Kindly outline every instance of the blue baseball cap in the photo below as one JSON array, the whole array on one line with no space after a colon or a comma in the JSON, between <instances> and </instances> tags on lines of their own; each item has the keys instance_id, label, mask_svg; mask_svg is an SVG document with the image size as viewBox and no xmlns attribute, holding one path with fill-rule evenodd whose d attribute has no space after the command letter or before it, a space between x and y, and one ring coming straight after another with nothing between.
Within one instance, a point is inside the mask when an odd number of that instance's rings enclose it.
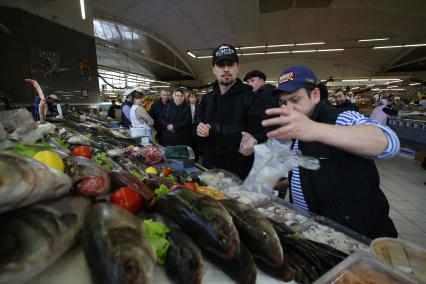
<instances>
[{"instance_id":1,"label":"blue baseball cap","mask_svg":"<svg viewBox=\"0 0 426 284\"><path fill-rule=\"evenodd\" d=\"M304 66L293 66L284 70L280 76L278 80L278 85L272 93L276 94L281 92L292 93L300 89L305 87L307 83L317 85L317 79L315 75L312 70Z\"/></svg>"}]
</instances>

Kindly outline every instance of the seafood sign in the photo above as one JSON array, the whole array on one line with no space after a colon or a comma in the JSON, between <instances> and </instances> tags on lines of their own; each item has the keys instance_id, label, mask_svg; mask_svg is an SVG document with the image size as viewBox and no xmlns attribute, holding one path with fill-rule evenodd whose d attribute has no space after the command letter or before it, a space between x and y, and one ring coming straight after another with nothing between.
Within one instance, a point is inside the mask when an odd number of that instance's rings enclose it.
<instances>
[{"instance_id":1,"label":"seafood sign","mask_svg":"<svg viewBox=\"0 0 426 284\"><path fill-rule=\"evenodd\" d=\"M228 259L232 258L239 253L240 241L237 229L232 221L232 217L220 203L212 198L188 189L178 188L173 191L157 199L158 210L173 220L204 249L220 257Z\"/></svg>"},{"instance_id":2,"label":"seafood sign","mask_svg":"<svg viewBox=\"0 0 426 284\"><path fill-rule=\"evenodd\" d=\"M94 283L151 283L153 276L156 259L156 255L154 249L143 233L142 220L134 216L126 210L112 204L104 203L95 204L85 223L85 229L83 233L83 248L86 259L91 272L92 279Z\"/></svg>"},{"instance_id":3,"label":"seafood sign","mask_svg":"<svg viewBox=\"0 0 426 284\"><path fill-rule=\"evenodd\" d=\"M96 196L101 195L108 192L111 188L111 182L110 178L108 174L102 167L98 165L93 161L83 157L78 157L70 156L64 160L66 167L65 172L71 177L73 186L73 190L77 193L84 196Z\"/></svg>"},{"instance_id":4,"label":"seafood sign","mask_svg":"<svg viewBox=\"0 0 426 284\"><path fill-rule=\"evenodd\" d=\"M0 262L0 283L22 283L27 281L47 268L57 260L74 244L76 237L83 227L84 219L90 207L90 201L82 197L78 196L67 195L54 200L47 201L0 215L0 249L1 253Z\"/></svg>"},{"instance_id":5,"label":"seafood sign","mask_svg":"<svg viewBox=\"0 0 426 284\"><path fill-rule=\"evenodd\" d=\"M45 165L35 160L19 154L9 151L0 151L0 212L18 208L41 201L58 197L68 192L71 187L71 180L68 176Z\"/></svg>"}]
</instances>

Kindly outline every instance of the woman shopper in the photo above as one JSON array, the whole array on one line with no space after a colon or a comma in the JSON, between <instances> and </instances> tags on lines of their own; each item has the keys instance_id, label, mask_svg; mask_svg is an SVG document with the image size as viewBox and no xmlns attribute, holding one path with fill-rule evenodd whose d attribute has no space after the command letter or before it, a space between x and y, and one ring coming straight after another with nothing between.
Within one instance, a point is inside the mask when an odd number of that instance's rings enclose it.
<instances>
[{"instance_id":1,"label":"woman shopper","mask_svg":"<svg viewBox=\"0 0 426 284\"><path fill-rule=\"evenodd\" d=\"M133 94L134 99L134 103L130 109L130 118L131 126L134 127L138 127L145 128L150 139L152 139L151 135L152 129L151 127L154 125L154 121L152 117L149 115L147 111L143 105L144 101L144 96L145 94L141 92L137 92Z\"/></svg>"}]
</instances>

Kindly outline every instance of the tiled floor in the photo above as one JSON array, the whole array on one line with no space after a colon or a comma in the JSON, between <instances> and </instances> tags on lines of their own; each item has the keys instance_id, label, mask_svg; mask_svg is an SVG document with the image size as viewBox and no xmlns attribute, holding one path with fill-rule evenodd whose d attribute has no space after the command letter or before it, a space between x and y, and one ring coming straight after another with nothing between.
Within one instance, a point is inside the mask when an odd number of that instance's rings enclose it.
<instances>
[{"instance_id":1,"label":"tiled floor","mask_svg":"<svg viewBox=\"0 0 426 284\"><path fill-rule=\"evenodd\" d=\"M387 160L375 161L379 171L381 179L381 187L388 199L391 207L390 216L394 222L399 234L399 238L413 242L426 248L426 185L423 183L426 182L426 171L422 169L417 161L401 156L391 160Z\"/></svg>"}]
</instances>

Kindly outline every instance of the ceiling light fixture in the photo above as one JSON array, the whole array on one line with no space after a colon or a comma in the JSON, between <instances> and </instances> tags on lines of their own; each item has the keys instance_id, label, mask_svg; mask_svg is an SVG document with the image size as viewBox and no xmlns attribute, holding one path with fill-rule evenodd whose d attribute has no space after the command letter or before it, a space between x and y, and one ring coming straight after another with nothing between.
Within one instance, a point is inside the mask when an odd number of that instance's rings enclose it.
<instances>
[{"instance_id":1,"label":"ceiling light fixture","mask_svg":"<svg viewBox=\"0 0 426 284\"><path fill-rule=\"evenodd\" d=\"M201 59L210 58L214 57L210 55L208 56L199 56L196 58Z\"/></svg>"},{"instance_id":2,"label":"ceiling light fixture","mask_svg":"<svg viewBox=\"0 0 426 284\"><path fill-rule=\"evenodd\" d=\"M288 47L295 46L294 42L293 44L285 44L271 45L267 45L268 48L281 47Z\"/></svg>"},{"instance_id":3,"label":"ceiling light fixture","mask_svg":"<svg viewBox=\"0 0 426 284\"><path fill-rule=\"evenodd\" d=\"M194 58L197 58L197 56L190 51L188 49L187 54Z\"/></svg>"},{"instance_id":4,"label":"ceiling light fixture","mask_svg":"<svg viewBox=\"0 0 426 284\"><path fill-rule=\"evenodd\" d=\"M391 39L389 38L374 38L372 39L361 39L357 41L361 42L365 42L378 41L385 41Z\"/></svg>"},{"instance_id":5,"label":"ceiling light fixture","mask_svg":"<svg viewBox=\"0 0 426 284\"><path fill-rule=\"evenodd\" d=\"M84 21L86 19L85 8L84 0L80 0L81 16Z\"/></svg>"},{"instance_id":6,"label":"ceiling light fixture","mask_svg":"<svg viewBox=\"0 0 426 284\"><path fill-rule=\"evenodd\" d=\"M314 42L310 43L296 43L296 46L300 46L313 45L322 45L326 43L324 42Z\"/></svg>"},{"instance_id":7,"label":"ceiling light fixture","mask_svg":"<svg viewBox=\"0 0 426 284\"><path fill-rule=\"evenodd\" d=\"M383 49L396 48L400 48L404 46L402 45L394 45L392 46L376 46L372 48L375 49Z\"/></svg>"},{"instance_id":8,"label":"ceiling light fixture","mask_svg":"<svg viewBox=\"0 0 426 284\"><path fill-rule=\"evenodd\" d=\"M340 51L344 51L344 48L338 48L334 49L319 49L316 51L321 52L329 52Z\"/></svg>"},{"instance_id":9,"label":"ceiling light fixture","mask_svg":"<svg viewBox=\"0 0 426 284\"><path fill-rule=\"evenodd\" d=\"M168 85L158 85L154 86L151 86L151 88L167 88L171 86Z\"/></svg>"},{"instance_id":10,"label":"ceiling light fixture","mask_svg":"<svg viewBox=\"0 0 426 284\"><path fill-rule=\"evenodd\" d=\"M260 45L262 46L248 46L238 48L240 49L254 49L261 48L265 48L268 46L264 45Z\"/></svg>"},{"instance_id":11,"label":"ceiling light fixture","mask_svg":"<svg viewBox=\"0 0 426 284\"><path fill-rule=\"evenodd\" d=\"M411 47L419 47L426 46L426 43L419 43L417 44L411 44L401 45L385 46L376 46L372 48L374 49L383 49L394 48Z\"/></svg>"},{"instance_id":12,"label":"ceiling light fixture","mask_svg":"<svg viewBox=\"0 0 426 284\"><path fill-rule=\"evenodd\" d=\"M315 50L292 50L291 53L312 53L318 51L314 49Z\"/></svg>"},{"instance_id":13,"label":"ceiling light fixture","mask_svg":"<svg viewBox=\"0 0 426 284\"><path fill-rule=\"evenodd\" d=\"M254 53L246 53L238 54L243 56L248 55L263 55L267 53L264 52L258 52Z\"/></svg>"},{"instance_id":14,"label":"ceiling light fixture","mask_svg":"<svg viewBox=\"0 0 426 284\"><path fill-rule=\"evenodd\" d=\"M272 52L266 52L266 54L288 54L291 52L289 51L276 51Z\"/></svg>"},{"instance_id":15,"label":"ceiling light fixture","mask_svg":"<svg viewBox=\"0 0 426 284\"><path fill-rule=\"evenodd\" d=\"M411 86L420 85L422 84L418 82L416 83L412 83L408 84Z\"/></svg>"},{"instance_id":16,"label":"ceiling light fixture","mask_svg":"<svg viewBox=\"0 0 426 284\"><path fill-rule=\"evenodd\" d=\"M420 44L411 44L405 45L402 47L415 47L426 46L426 43L422 43Z\"/></svg>"}]
</instances>

